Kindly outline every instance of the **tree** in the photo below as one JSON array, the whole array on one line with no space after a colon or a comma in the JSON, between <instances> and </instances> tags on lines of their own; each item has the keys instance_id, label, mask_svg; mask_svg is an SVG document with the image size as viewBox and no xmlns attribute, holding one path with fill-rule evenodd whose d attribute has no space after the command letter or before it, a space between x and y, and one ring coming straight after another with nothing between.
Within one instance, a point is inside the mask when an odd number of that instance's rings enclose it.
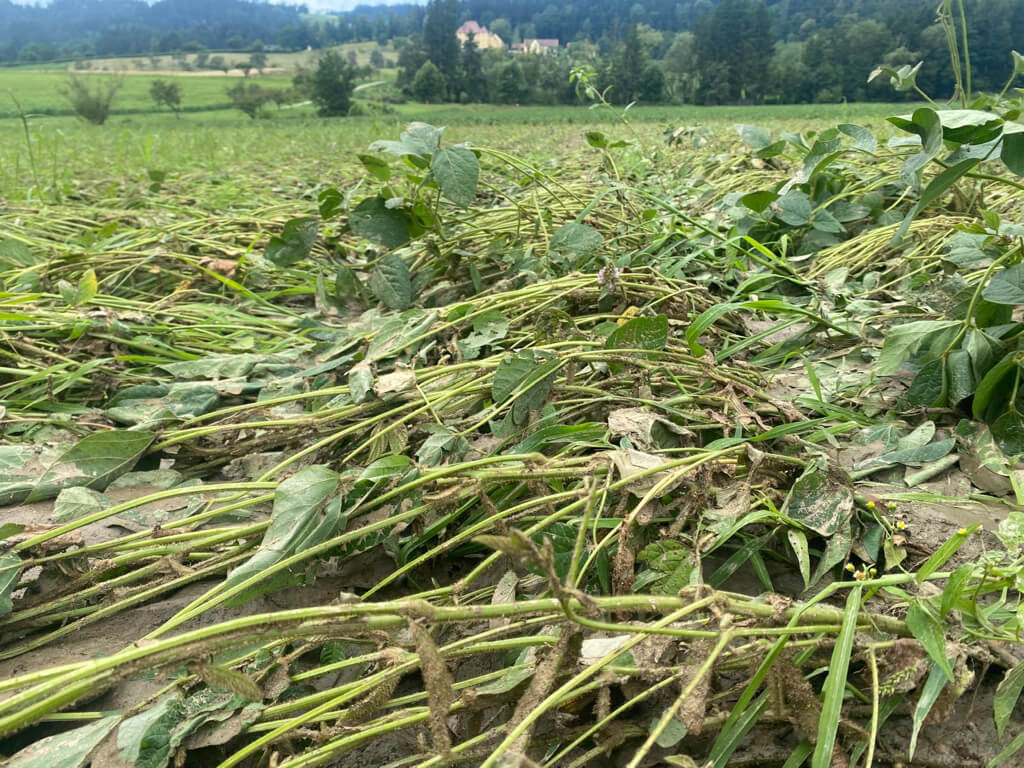
<instances>
[{"instance_id":1,"label":"tree","mask_svg":"<svg viewBox=\"0 0 1024 768\"><path fill-rule=\"evenodd\" d=\"M518 62L513 60L506 63L499 72L497 78L495 86L495 95L497 102L509 104L517 104L521 101L526 90L526 85L522 69Z\"/></svg>"},{"instance_id":2,"label":"tree","mask_svg":"<svg viewBox=\"0 0 1024 768\"><path fill-rule=\"evenodd\" d=\"M499 17L490 22L489 28L492 33L500 37L506 45L512 42L513 27L507 18Z\"/></svg>"},{"instance_id":3,"label":"tree","mask_svg":"<svg viewBox=\"0 0 1024 768\"><path fill-rule=\"evenodd\" d=\"M638 28L635 24L630 27L629 32L612 66L612 76L613 88L610 95L615 103L625 104L641 99L644 89L644 82L650 62L650 58L639 36ZM663 77L659 77L658 98L663 87Z\"/></svg>"},{"instance_id":4,"label":"tree","mask_svg":"<svg viewBox=\"0 0 1024 768\"><path fill-rule=\"evenodd\" d=\"M690 32L681 32L676 34L663 59L663 68L666 78L666 90L670 98L677 103L691 103L695 100L697 88L699 83L694 35Z\"/></svg>"},{"instance_id":5,"label":"tree","mask_svg":"<svg viewBox=\"0 0 1024 768\"><path fill-rule=\"evenodd\" d=\"M157 106L165 106L173 112L176 117L180 117L181 103L181 89L179 83L162 80L158 79L153 81L150 88L150 95Z\"/></svg>"},{"instance_id":6,"label":"tree","mask_svg":"<svg viewBox=\"0 0 1024 768\"><path fill-rule=\"evenodd\" d=\"M252 119L255 119L263 114L264 108L272 99L269 91L255 84L240 81L234 86L225 91L231 100L233 106L241 111Z\"/></svg>"},{"instance_id":7,"label":"tree","mask_svg":"<svg viewBox=\"0 0 1024 768\"><path fill-rule=\"evenodd\" d=\"M701 83L700 90L705 102L712 103L723 101L758 102L764 94L775 42L771 27L769 11L762 0L723 0L713 11L698 18L695 27L696 50Z\"/></svg>"},{"instance_id":8,"label":"tree","mask_svg":"<svg viewBox=\"0 0 1024 768\"><path fill-rule=\"evenodd\" d=\"M370 62L373 67L379 69L386 67L386 61L380 48L378 47L373 50L370 55Z\"/></svg>"},{"instance_id":9,"label":"tree","mask_svg":"<svg viewBox=\"0 0 1024 768\"><path fill-rule=\"evenodd\" d=\"M427 59L432 62L445 78L446 84L454 86L457 82L457 73L459 61L459 42L455 34L457 17L456 10L456 0L429 0L423 30L423 44Z\"/></svg>"},{"instance_id":10,"label":"tree","mask_svg":"<svg viewBox=\"0 0 1024 768\"><path fill-rule=\"evenodd\" d=\"M347 115L351 106L351 98L355 85L355 71L349 62L336 51L330 50L321 56L309 81L310 97L317 107L319 116L340 116ZM300 89L301 83L296 81L296 87Z\"/></svg>"},{"instance_id":11,"label":"tree","mask_svg":"<svg viewBox=\"0 0 1024 768\"><path fill-rule=\"evenodd\" d=\"M412 95L412 87L415 77L419 70L427 60L427 56L419 38L411 38L403 44L399 52L398 65L400 70L397 76L396 85L402 89L408 95Z\"/></svg>"},{"instance_id":12,"label":"tree","mask_svg":"<svg viewBox=\"0 0 1024 768\"><path fill-rule=\"evenodd\" d=\"M447 94L447 82L445 76L433 62L428 60L421 67L416 74L412 84L412 93L417 100L426 103L443 102Z\"/></svg>"},{"instance_id":13,"label":"tree","mask_svg":"<svg viewBox=\"0 0 1024 768\"><path fill-rule=\"evenodd\" d=\"M263 70L267 64L267 54L261 50L252 52L250 55L249 62L262 76Z\"/></svg>"},{"instance_id":14,"label":"tree","mask_svg":"<svg viewBox=\"0 0 1024 768\"><path fill-rule=\"evenodd\" d=\"M475 35L471 32L463 46L461 58L461 76L462 90L467 101L474 103L485 102L487 89L483 68L482 56L475 41Z\"/></svg>"},{"instance_id":15,"label":"tree","mask_svg":"<svg viewBox=\"0 0 1024 768\"><path fill-rule=\"evenodd\" d=\"M101 126L106 120L115 100L117 93L123 85L123 81L120 77L99 79L94 77L96 87L91 87L80 77L70 74L64 86L59 92L67 99L76 115L90 123Z\"/></svg>"}]
</instances>

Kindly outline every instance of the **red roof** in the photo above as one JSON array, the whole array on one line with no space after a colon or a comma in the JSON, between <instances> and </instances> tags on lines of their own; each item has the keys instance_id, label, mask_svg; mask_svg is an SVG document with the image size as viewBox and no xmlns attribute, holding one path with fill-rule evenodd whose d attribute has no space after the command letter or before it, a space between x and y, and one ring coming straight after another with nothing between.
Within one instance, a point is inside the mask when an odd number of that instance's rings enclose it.
<instances>
[{"instance_id":1,"label":"red roof","mask_svg":"<svg viewBox=\"0 0 1024 768\"><path fill-rule=\"evenodd\" d=\"M479 35L488 31L486 27L482 27L474 20L466 21L466 22L457 29L457 34L467 34L472 33L475 35Z\"/></svg>"}]
</instances>

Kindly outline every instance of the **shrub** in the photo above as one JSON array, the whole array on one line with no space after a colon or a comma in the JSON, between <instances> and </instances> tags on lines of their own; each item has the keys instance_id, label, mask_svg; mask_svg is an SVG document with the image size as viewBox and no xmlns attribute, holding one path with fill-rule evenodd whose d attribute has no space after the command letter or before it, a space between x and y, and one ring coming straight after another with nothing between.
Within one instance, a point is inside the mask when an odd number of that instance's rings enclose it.
<instances>
[{"instance_id":1,"label":"shrub","mask_svg":"<svg viewBox=\"0 0 1024 768\"><path fill-rule=\"evenodd\" d=\"M268 90L254 84L247 84L243 82L239 82L234 86L225 91L231 100L233 106L247 115L254 120L261 115L267 103L273 100L273 94Z\"/></svg>"},{"instance_id":2,"label":"shrub","mask_svg":"<svg viewBox=\"0 0 1024 768\"><path fill-rule=\"evenodd\" d=\"M351 64L337 52L329 51L319 59L316 69L312 71L305 70L298 73L293 80L296 90L307 95L317 107L318 114L322 116L341 116L349 114L351 106L351 98L355 85L356 73Z\"/></svg>"},{"instance_id":3,"label":"shrub","mask_svg":"<svg viewBox=\"0 0 1024 768\"><path fill-rule=\"evenodd\" d=\"M167 106L176 116L180 116L181 106L181 88L179 83L162 80L157 79L152 83L149 91L152 99L159 106Z\"/></svg>"},{"instance_id":4,"label":"shrub","mask_svg":"<svg viewBox=\"0 0 1024 768\"><path fill-rule=\"evenodd\" d=\"M124 83L120 77L104 78L93 78L96 82L92 88L84 78L70 74L65 84L60 90L61 94L66 98L77 116L95 125L101 125L106 121L115 100L116 95Z\"/></svg>"},{"instance_id":5,"label":"shrub","mask_svg":"<svg viewBox=\"0 0 1024 768\"><path fill-rule=\"evenodd\" d=\"M445 77L433 63L428 60L417 71L412 84L412 91L415 98L419 101L427 103L444 101L447 91L447 85Z\"/></svg>"}]
</instances>

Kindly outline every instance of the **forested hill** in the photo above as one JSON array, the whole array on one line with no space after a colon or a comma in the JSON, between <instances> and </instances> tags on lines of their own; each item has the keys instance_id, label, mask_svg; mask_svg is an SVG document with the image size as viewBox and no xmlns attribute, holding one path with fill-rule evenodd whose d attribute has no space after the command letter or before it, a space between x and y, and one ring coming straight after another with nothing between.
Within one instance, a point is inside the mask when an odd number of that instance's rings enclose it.
<instances>
[{"instance_id":1,"label":"forested hill","mask_svg":"<svg viewBox=\"0 0 1024 768\"><path fill-rule=\"evenodd\" d=\"M162 0L151 4L141 0L54 0L47 6L22 5L0 0L0 60L30 61L90 54L115 55L177 50L187 43L196 42L210 48L244 48L257 39L269 44L278 42L282 31L301 26L305 7L246 2L242 0Z\"/></svg>"}]
</instances>

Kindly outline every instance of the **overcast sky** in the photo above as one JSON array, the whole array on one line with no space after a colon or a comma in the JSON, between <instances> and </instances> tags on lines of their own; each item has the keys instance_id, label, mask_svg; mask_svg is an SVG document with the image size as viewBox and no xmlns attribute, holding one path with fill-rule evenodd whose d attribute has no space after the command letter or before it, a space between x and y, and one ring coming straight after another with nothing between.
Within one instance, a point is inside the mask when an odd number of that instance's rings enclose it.
<instances>
[{"instance_id":1,"label":"overcast sky","mask_svg":"<svg viewBox=\"0 0 1024 768\"><path fill-rule=\"evenodd\" d=\"M349 10L358 5L393 5L407 2L420 3L426 0L303 0L303 2L297 3L293 0L268 0L271 2L279 4L305 4L314 12L339 11ZM12 0L15 4L36 5L43 5L48 4L48 0Z\"/></svg>"}]
</instances>

